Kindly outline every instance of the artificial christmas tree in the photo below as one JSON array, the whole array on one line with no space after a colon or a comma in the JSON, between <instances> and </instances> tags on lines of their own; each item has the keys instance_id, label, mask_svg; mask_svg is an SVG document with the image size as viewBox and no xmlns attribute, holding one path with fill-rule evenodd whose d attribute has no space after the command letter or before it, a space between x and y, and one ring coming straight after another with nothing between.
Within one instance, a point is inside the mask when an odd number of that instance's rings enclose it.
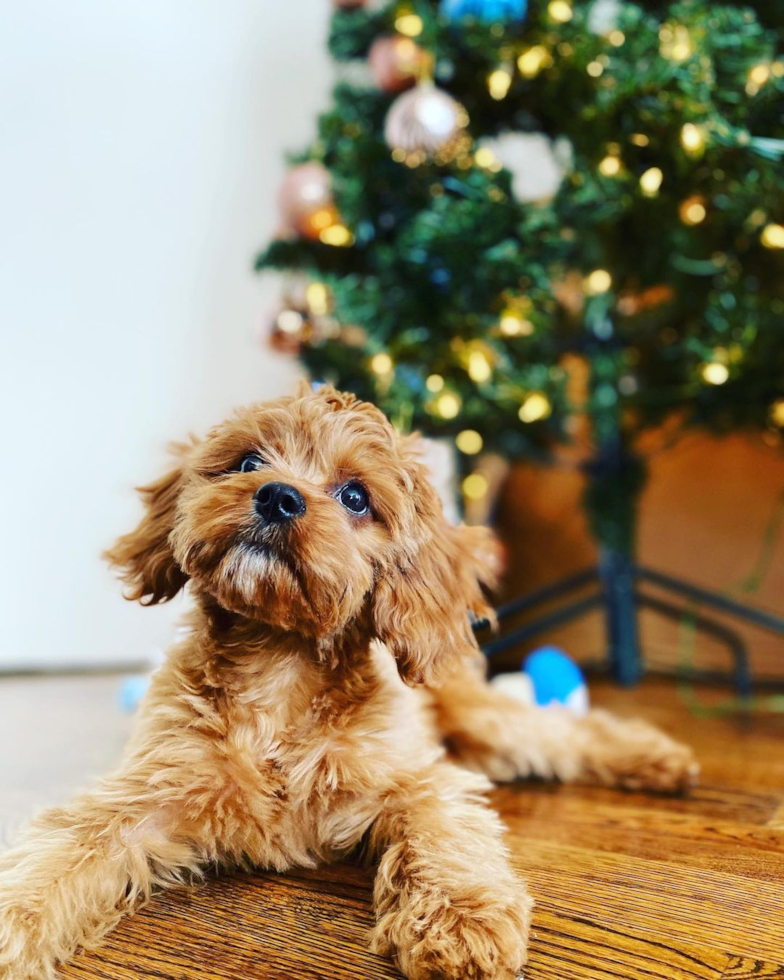
<instances>
[{"instance_id":1,"label":"artificial christmas tree","mask_svg":"<svg viewBox=\"0 0 784 980\"><path fill-rule=\"evenodd\" d=\"M633 564L636 510L646 468L637 447L641 433L661 423L716 429L756 426L779 442L784 421L784 63L778 53L784 10L773 0L743 6L699 2L663 3L467 0L401 0L335 11L329 48L339 62L364 61L386 37L405 47L392 66L375 58L365 80L339 81L314 143L296 163L320 174L318 202L306 214L284 189L284 233L259 257L258 267L297 270L330 299L311 311L299 354L314 378L326 378L380 404L400 427L455 437L471 496L485 492L481 474L468 472L482 449L546 459L570 438L581 418L590 422L592 450L585 460L587 510L602 553L603 598L610 612L611 647L618 674L630 681L639 671L633 605L639 569ZM590 382L580 399L569 389L568 359L589 364Z\"/></svg>"}]
</instances>

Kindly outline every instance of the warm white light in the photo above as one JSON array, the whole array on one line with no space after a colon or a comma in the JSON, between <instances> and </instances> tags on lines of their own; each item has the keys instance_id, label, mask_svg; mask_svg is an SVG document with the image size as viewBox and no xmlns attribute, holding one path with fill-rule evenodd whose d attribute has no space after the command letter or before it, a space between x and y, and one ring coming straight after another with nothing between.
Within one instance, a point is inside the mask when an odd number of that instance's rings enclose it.
<instances>
[{"instance_id":1,"label":"warm white light","mask_svg":"<svg viewBox=\"0 0 784 980\"><path fill-rule=\"evenodd\" d=\"M681 130L680 137L681 143L685 150L690 153L696 153L702 150L705 145L706 139L704 130L700 127L692 123L685 123Z\"/></svg>"},{"instance_id":2,"label":"warm white light","mask_svg":"<svg viewBox=\"0 0 784 980\"><path fill-rule=\"evenodd\" d=\"M328 313L330 304L330 298L329 291L323 282L310 282L306 289L306 302L311 312L315 315L324 315Z\"/></svg>"},{"instance_id":3,"label":"warm white light","mask_svg":"<svg viewBox=\"0 0 784 980\"><path fill-rule=\"evenodd\" d=\"M610 43L614 46L619 47L623 45L625 41L625 34L620 30L616 30L611 31L608 37Z\"/></svg>"},{"instance_id":4,"label":"warm white light","mask_svg":"<svg viewBox=\"0 0 784 980\"><path fill-rule=\"evenodd\" d=\"M477 473L472 473L463 480L462 487L465 497L474 500L480 499L487 494L489 487L487 479L481 474Z\"/></svg>"},{"instance_id":5,"label":"warm white light","mask_svg":"<svg viewBox=\"0 0 784 980\"><path fill-rule=\"evenodd\" d=\"M346 247L352 245L354 241L354 236L343 224L334 224L321 231L318 238L325 244L340 247Z\"/></svg>"},{"instance_id":6,"label":"warm white light","mask_svg":"<svg viewBox=\"0 0 784 980\"><path fill-rule=\"evenodd\" d=\"M536 45L525 51L518 57L517 64L522 75L527 78L534 78L543 68L548 67L552 64L552 57L546 48L540 45Z\"/></svg>"},{"instance_id":7,"label":"warm white light","mask_svg":"<svg viewBox=\"0 0 784 980\"><path fill-rule=\"evenodd\" d=\"M621 169L621 161L617 156L609 155L602 159L598 166L598 168L601 174L608 177L618 175Z\"/></svg>"},{"instance_id":8,"label":"warm white light","mask_svg":"<svg viewBox=\"0 0 784 980\"><path fill-rule=\"evenodd\" d=\"M534 392L528 395L520 407L518 414L520 420L526 423L530 423L541 420L548 417L551 413L552 407L546 396L540 392Z\"/></svg>"},{"instance_id":9,"label":"warm white light","mask_svg":"<svg viewBox=\"0 0 784 980\"><path fill-rule=\"evenodd\" d=\"M489 93L493 99L499 101L505 98L510 88L512 81L512 75L505 69L497 69L490 73L487 84Z\"/></svg>"},{"instance_id":10,"label":"warm white light","mask_svg":"<svg viewBox=\"0 0 784 980\"><path fill-rule=\"evenodd\" d=\"M423 23L422 19L419 15L412 13L405 13L397 17L395 21L395 27L398 32L409 37L415 37L421 35L423 28Z\"/></svg>"},{"instance_id":11,"label":"warm white light","mask_svg":"<svg viewBox=\"0 0 784 980\"><path fill-rule=\"evenodd\" d=\"M682 220L685 224L693 226L701 223L705 218L707 214L706 208L701 198L697 197L691 197L682 202L679 209L679 214Z\"/></svg>"},{"instance_id":12,"label":"warm white light","mask_svg":"<svg viewBox=\"0 0 784 980\"><path fill-rule=\"evenodd\" d=\"M729 371L726 365L719 362L710 362L703 365L701 371L702 376L705 382L714 385L720 385L725 383L729 377Z\"/></svg>"},{"instance_id":13,"label":"warm white light","mask_svg":"<svg viewBox=\"0 0 784 980\"><path fill-rule=\"evenodd\" d=\"M784 248L784 226L774 223L765 226L761 234L760 239L761 243L767 248L772 249L780 249Z\"/></svg>"},{"instance_id":14,"label":"warm white light","mask_svg":"<svg viewBox=\"0 0 784 980\"><path fill-rule=\"evenodd\" d=\"M655 196L658 192L663 181L663 173L659 167L652 167L647 170L641 175L639 183L643 193L647 196Z\"/></svg>"},{"instance_id":15,"label":"warm white light","mask_svg":"<svg viewBox=\"0 0 784 980\"><path fill-rule=\"evenodd\" d=\"M609 272L603 269L598 269L591 272L583 281L583 286L584 290L588 295L595 296L606 292L611 288L612 282L612 278Z\"/></svg>"},{"instance_id":16,"label":"warm white light","mask_svg":"<svg viewBox=\"0 0 784 980\"><path fill-rule=\"evenodd\" d=\"M676 62L682 62L686 60L693 54L694 48L688 29L682 25L669 26L664 24L659 30L660 46L660 52L663 57Z\"/></svg>"},{"instance_id":17,"label":"warm white light","mask_svg":"<svg viewBox=\"0 0 784 980\"><path fill-rule=\"evenodd\" d=\"M534 330L534 325L514 312L508 311L503 313L500 319L499 325L501 333L508 337L517 336L528 336L532 334Z\"/></svg>"},{"instance_id":18,"label":"warm white light","mask_svg":"<svg viewBox=\"0 0 784 980\"><path fill-rule=\"evenodd\" d=\"M387 375L391 373L393 369L393 361L389 354L385 353L380 353L372 356L370 363L371 370L378 375Z\"/></svg>"},{"instance_id":19,"label":"warm white light","mask_svg":"<svg viewBox=\"0 0 784 980\"><path fill-rule=\"evenodd\" d=\"M497 162L497 158L493 152L493 151L486 147L481 147L474 153L474 158L477 165L483 168L492 168Z\"/></svg>"},{"instance_id":20,"label":"warm white light","mask_svg":"<svg viewBox=\"0 0 784 980\"><path fill-rule=\"evenodd\" d=\"M587 66L586 70L588 74L592 77L596 78L602 75L604 68L602 64L598 61L591 61Z\"/></svg>"},{"instance_id":21,"label":"warm white light","mask_svg":"<svg viewBox=\"0 0 784 980\"><path fill-rule=\"evenodd\" d=\"M434 407L436 414L445 419L451 419L456 417L460 410L460 400L457 395L450 392L444 392L436 399Z\"/></svg>"},{"instance_id":22,"label":"warm white light","mask_svg":"<svg viewBox=\"0 0 784 980\"><path fill-rule=\"evenodd\" d=\"M433 393L437 393L443 389L444 385L444 378L438 374L431 374L426 380L426 386L428 390Z\"/></svg>"},{"instance_id":23,"label":"warm white light","mask_svg":"<svg viewBox=\"0 0 784 980\"><path fill-rule=\"evenodd\" d=\"M784 397L774 402L771 407L770 414L771 421L776 425L780 427L784 427Z\"/></svg>"},{"instance_id":24,"label":"warm white light","mask_svg":"<svg viewBox=\"0 0 784 980\"><path fill-rule=\"evenodd\" d=\"M551 0L547 8L550 19L557 23L568 23L572 18L573 14L572 5L565 0Z\"/></svg>"},{"instance_id":25,"label":"warm white light","mask_svg":"<svg viewBox=\"0 0 784 980\"><path fill-rule=\"evenodd\" d=\"M456 447L463 453L467 455L474 455L480 452L483 446L483 440L481 435L474 430L463 430L456 436Z\"/></svg>"},{"instance_id":26,"label":"warm white light","mask_svg":"<svg viewBox=\"0 0 784 980\"><path fill-rule=\"evenodd\" d=\"M480 351L472 351L469 355L467 368L469 376L474 382L482 382L486 381L491 377L492 369L489 361L485 354Z\"/></svg>"},{"instance_id":27,"label":"warm white light","mask_svg":"<svg viewBox=\"0 0 784 980\"><path fill-rule=\"evenodd\" d=\"M746 86L746 92L750 95L756 95L759 90L767 83L771 75L771 67L767 64L761 63L752 67L748 74L748 78Z\"/></svg>"}]
</instances>

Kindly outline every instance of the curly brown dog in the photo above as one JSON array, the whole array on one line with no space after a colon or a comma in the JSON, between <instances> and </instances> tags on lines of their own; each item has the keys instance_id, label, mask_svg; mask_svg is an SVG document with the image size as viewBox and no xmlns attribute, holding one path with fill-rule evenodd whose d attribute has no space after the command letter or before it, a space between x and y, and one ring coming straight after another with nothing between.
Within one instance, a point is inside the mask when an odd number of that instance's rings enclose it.
<instances>
[{"instance_id":1,"label":"curly brown dog","mask_svg":"<svg viewBox=\"0 0 784 980\"><path fill-rule=\"evenodd\" d=\"M140 492L147 510L138 528L121 539L107 556L123 573L130 598L153 604L170 599L188 583L196 604L188 634L156 673L119 771L70 805L43 813L15 848L0 858L0 976L17 980L48 979L80 946L91 946L153 891L186 882L214 867L256 866L282 870L336 860L362 845L377 862L373 949L393 956L411 980L512 980L524 965L532 903L524 883L508 866L501 823L482 798L490 782L532 775L675 792L688 786L696 772L690 751L642 722L626 723L596 710L583 718L525 707L488 687L468 617L490 615L480 584L492 584L495 546L487 532L449 525L410 440L398 435L379 410L329 387L242 410L199 442L179 447L175 469Z\"/></svg>"}]
</instances>

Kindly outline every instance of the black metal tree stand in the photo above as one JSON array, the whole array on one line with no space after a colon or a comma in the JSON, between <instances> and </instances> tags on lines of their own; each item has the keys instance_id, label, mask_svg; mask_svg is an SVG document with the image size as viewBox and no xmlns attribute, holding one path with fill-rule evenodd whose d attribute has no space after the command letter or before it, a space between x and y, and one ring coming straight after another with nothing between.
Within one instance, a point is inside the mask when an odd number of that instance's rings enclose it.
<instances>
[{"instance_id":1,"label":"black metal tree stand","mask_svg":"<svg viewBox=\"0 0 784 980\"><path fill-rule=\"evenodd\" d=\"M747 647L739 632L694 607L706 607L710 611L784 636L784 618L636 562L634 552L637 504L644 477L643 462L623 448L620 437L607 440L598 454L586 467L588 486L586 494L590 511L593 505L593 528L599 541L599 563L511 601L496 610L500 625L514 617L556 603L554 607L483 645L484 653L491 658L559 626L576 619L599 607L605 614L607 650L610 670L618 683L631 686L641 678L644 668L638 632L638 609L647 608L674 620L687 618L692 627L723 642L733 658L735 683L740 697L750 696L752 679ZM672 596L665 599L642 591L646 583ZM588 595L572 598L577 593L593 585Z\"/></svg>"}]
</instances>

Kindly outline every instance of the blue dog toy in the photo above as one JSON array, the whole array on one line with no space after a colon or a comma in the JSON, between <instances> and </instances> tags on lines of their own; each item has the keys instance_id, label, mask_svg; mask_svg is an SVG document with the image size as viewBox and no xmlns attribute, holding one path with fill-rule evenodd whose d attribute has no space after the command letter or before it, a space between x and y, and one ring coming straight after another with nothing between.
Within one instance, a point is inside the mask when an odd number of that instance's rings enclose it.
<instances>
[{"instance_id":1,"label":"blue dog toy","mask_svg":"<svg viewBox=\"0 0 784 980\"><path fill-rule=\"evenodd\" d=\"M523 670L531 680L536 704L542 706L559 703L564 705L577 714L582 715L588 712L588 691L584 675L576 663L555 646L545 646L534 651L525 660Z\"/></svg>"}]
</instances>

